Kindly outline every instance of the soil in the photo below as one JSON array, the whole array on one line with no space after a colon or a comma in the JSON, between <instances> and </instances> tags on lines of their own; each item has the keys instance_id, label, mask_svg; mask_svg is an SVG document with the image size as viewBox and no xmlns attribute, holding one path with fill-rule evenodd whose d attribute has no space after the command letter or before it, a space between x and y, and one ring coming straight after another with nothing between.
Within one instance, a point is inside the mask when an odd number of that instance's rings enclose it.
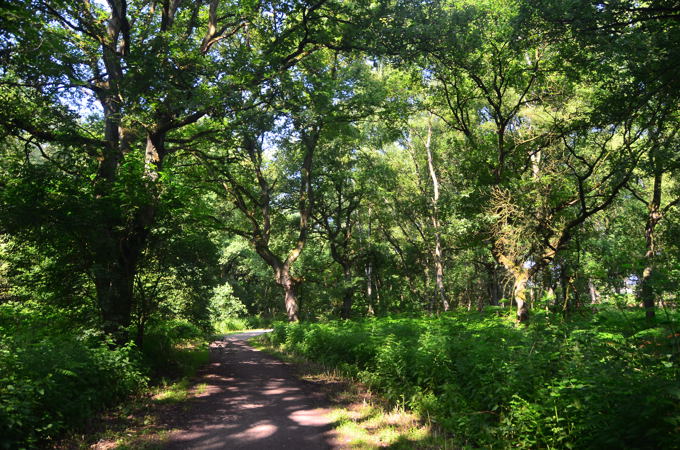
<instances>
[{"instance_id":1,"label":"soil","mask_svg":"<svg viewBox=\"0 0 680 450\"><path fill-rule=\"evenodd\" d=\"M332 421L326 416L330 411L330 403L323 392L312 383L297 379L291 368L287 364L249 346L245 341L265 331L255 331L232 335L211 344L211 362L197 375L195 395L181 412L176 412L166 419L168 426L178 430L169 435L164 448L173 449L325 449L338 447Z\"/></svg>"}]
</instances>

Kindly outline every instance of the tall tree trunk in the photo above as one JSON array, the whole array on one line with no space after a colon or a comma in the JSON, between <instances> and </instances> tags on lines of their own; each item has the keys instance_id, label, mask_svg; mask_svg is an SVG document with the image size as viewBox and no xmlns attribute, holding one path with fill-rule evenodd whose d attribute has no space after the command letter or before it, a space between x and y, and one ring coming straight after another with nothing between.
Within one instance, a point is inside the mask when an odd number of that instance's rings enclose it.
<instances>
[{"instance_id":1,"label":"tall tree trunk","mask_svg":"<svg viewBox=\"0 0 680 450\"><path fill-rule=\"evenodd\" d=\"M560 282L562 297L562 311L565 312L569 309L570 293L570 281L569 270L564 260L562 260L560 264Z\"/></svg>"},{"instance_id":2,"label":"tall tree trunk","mask_svg":"<svg viewBox=\"0 0 680 450\"><path fill-rule=\"evenodd\" d=\"M369 260L365 268L366 282L366 292L368 307L368 315L375 315L375 309L373 303L373 294L372 290L373 286L372 275L373 269L372 264Z\"/></svg>"},{"instance_id":3,"label":"tall tree trunk","mask_svg":"<svg viewBox=\"0 0 680 450\"><path fill-rule=\"evenodd\" d=\"M598 304L600 296L592 279L588 279L588 286L591 300L591 304Z\"/></svg>"},{"instance_id":4,"label":"tall tree trunk","mask_svg":"<svg viewBox=\"0 0 680 450\"><path fill-rule=\"evenodd\" d=\"M440 304L443 307L444 311L448 311L450 307L444 284L444 270L441 240L441 228L439 218L439 200L440 196L439 187L439 182L435 167L431 144L432 146L432 114L428 119L428 128L425 146L427 157L428 172L432 181L433 193L431 200L432 207L431 218L434 234L435 243L433 251L433 260L435 268L435 281L436 289Z\"/></svg>"},{"instance_id":5,"label":"tall tree trunk","mask_svg":"<svg viewBox=\"0 0 680 450\"><path fill-rule=\"evenodd\" d=\"M125 236L119 230L125 226L119 217L112 217L98 225L99 242L94 245L95 261L93 273L98 303L101 313L104 331L114 337L115 342L123 343L126 339L124 329L130 325L133 302L133 293L137 256L129 254L124 250ZM111 16L107 24L108 42L102 45L102 60L108 76L108 80L100 83L98 97L104 116L104 137L105 143L100 160L94 187L95 197L100 204L101 209L109 209L111 192L123 154L120 123L122 115L120 86L123 76L119 54L114 50L118 45L122 24L126 17L121 17L121 9L112 7Z\"/></svg>"},{"instance_id":6,"label":"tall tree trunk","mask_svg":"<svg viewBox=\"0 0 680 450\"><path fill-rule=\"evenodd\" d=\"M252 231L248 233L243 231L239 233L250 240L259 256L271 267L274 272L275 282L284 289L284 304L289 321L299 321L299 305L297 291L302 280L293 276L291 272L293 264L297 261L305 247L308 234L313 202L312 170L313 156L320 134L320 129L316 128L310 133L300 129L301 138L305 151L302 165L300 169L301 177L298 200L299 214L298 236L294 246L288 253L285 260L276 255L270 248L271 230L271 186L264 174L263 167L263 149L258 140L248 136L244 137L243 146L247 151L254 168L254 175L260 189L259 196L256 207L260 209L261 221L253 214L249 200L242 193L245 189L227 172L223 173L227 176L228 181L223 184L226 191L232 195L235 206L251 221Z\"/></svg>"},{"instance_id":7,"label":"tall tree trunk","mask_svg":"<svg viewBox=\"0 0 680 450\"><path fill-rule=\"evenodd\" d=\"M440 236L438 229L435 232L434 262L435 268L435 283L440 303L445 311L449 311L450 305L446 292L444 284L444 268L442 260L442 252ZM439 226L438 219L432 218L437 227Z\"/></svg>"},{"instance_id":8,"label":"tall tree trunk","mask_svg":"<svg viewBox=\"0 0 680 450\"><path fill-rule=\"evenodd\" d=\"M640 296L644 308L646 312L646 318L651 320L655 318L655 294L652 279L654 269L656 248L655 243L655 232L656 226L662 217L661 208L661 202L663 175L661 171L656 171L654 178L653 193L651 201L648 204L648 212L645 233L646 250L645 255L645 267L643 271L640 287Z\"/></svg>"},{"instance_id":9,"label":"tall tree trunk","mask_svg":"<svg viewBox=\"0 0 680 450\"><path fill-rule=\"evenodd\" d=\"M368 261L365 267L366 285L366 292L368 307L368 315L375 315L375 309L373 299L373 294L372 290L373 286L373 270L372 257L370 254ZM372 231L371 212L371 208L369 205L368 210L368 216L367 239L367 245L370 245L371 235Z\"/></svg>"}]
</instances>

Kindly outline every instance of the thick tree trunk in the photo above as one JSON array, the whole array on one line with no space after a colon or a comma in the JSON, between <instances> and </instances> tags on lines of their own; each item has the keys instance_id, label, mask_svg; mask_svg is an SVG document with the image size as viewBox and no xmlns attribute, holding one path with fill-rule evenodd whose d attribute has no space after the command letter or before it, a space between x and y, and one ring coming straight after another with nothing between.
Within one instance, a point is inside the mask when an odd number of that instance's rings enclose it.
<instances>
[{"instance_id":1,"label":"thick tree trunk","mask_svg":"<svg viewBox=\"0 0 680 450\"><path fill-rule=\"evenodd\" d=\"M112 335L118 343L125 343L128 337L125 330L131 323L132 313L135 301L134 294L134 283L138 268L138 264L147 242L147 238L155 217L155 205L148 205L141 207L132 224L123 230L124 236L110 229L104 230L108 239L97 250L97 264L93 272L97 296L97 301L101 311L104 331Z\"/></svg>"},{"instance_id":2,"label":"thick tree trunk","mask_svg":"<svg viewBox=\"0 0 680 450\"><path fill-rule=\"evenodd\" d=\"M529 306L528 301L529 299L527 285L532 275L543 268L539 264L535 264L530 268L526 268L523 263L517 263L497 249L494 249L494 256L499 264L500 264L513 276L513 299L517 306L517 319L520 323L527 322L529 318Z\"/></svg>"},{"instance_id":3,"label":"thick tree trunk","mask_svg":"<svg viewBox=\"0 0 680 450\"><path fill-rule=\"evenodd\" d=\"M297 295L297 283L291 283L283 285L285 292L285 306L288 319L289 322L295 322L299 321L299 307Z\"/></svg>"},{"instance_id":4,"label":"thick tree trunk","mask_svg":"<svg viewBox=\"0 0 680 450\"><path fill-rule=\"evenodd\" d=\"M94 277L98 303L100 307L103 323L103 328L106 333L114 337L115 341L121 343L126 340L126 337L124 329L130 325L133 302L133 290L135 269L130 267L121 267L118 263L111 266L97 270Z\"/></svg>"},{"instance_id":5,"label":"thick tree trunk","mask_svg":"<svg viewBox=\"0 0 680 450\"><path fill-rule=\"evenodd\" d=\"M652 202L649 209L649 213L646 226L645 235L646 240L645 265L642 276L640 287L640 295L647 319L655 319L655 294L652 279L654 270L655 248L655 228L661 218L661 214L659 210L659 205Z\"/></svg>"},{"instance_id":6,"label":"thick tree trunk","mask_svg":"<svg viewBox=\"0 0 680 450\"><path fill-rule=\"evenodd\" d=\"M299 321L299 306L297 292L300 282L300 280L292 276L290 272L290 267L284 265L276 270L277 274L276 279L277 283L284 289L284 303L288 320L288 321L293 322Z\"/></svg>"},{"instance_id":7,"label":"thick tree trunk","mask_svg":"<svg viewBox=\"0 0 680 450\"><path fill-rule=\"evenodd\" d=\"M131 323L134 300L134 281L140 256L145 246L149 228L154 219L154 206L142 206L131 224L123 217L110 218L99 225L100 240L95 244L95 261L93 273L98 303L101 313L104 331L112 336L117 343L122 344L128 340L127 328ZM104 139L106 143L103 149L95 182L95 198L102 201L101 209L109 208L112 194L111 189L118 175L119 166L124 154L129 150L129 138L121 126L123 112L122 108L124 76L122 58L129 49L129 26L124 2L111 9L111 16L107 22L107 35L102 46L101 59L108 75L106 81L99 81L97 95L104 114Z\"/></svg>"}]
</instances>

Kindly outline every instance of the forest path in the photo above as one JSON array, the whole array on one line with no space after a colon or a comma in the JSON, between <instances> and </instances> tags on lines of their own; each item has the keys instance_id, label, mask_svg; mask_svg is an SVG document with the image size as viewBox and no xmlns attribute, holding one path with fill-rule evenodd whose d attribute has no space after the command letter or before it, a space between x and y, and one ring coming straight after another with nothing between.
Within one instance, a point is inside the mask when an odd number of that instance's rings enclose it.
<instances>
[{"instance_id":1,"label":"forest path","mask_svg":"<svg viewBox=\"0 0 680 450\"><path fill-rule=\"evenodd\" d=\"M330 404L323 393L311 383L297 379L288 365L247 345L247 340L267 331L251 331L228 336L211 344L210 363L199 372L195 384L195 394L181 414L172 418L174 428L179 430L170 435L165 449L320 449L334 448L335 435L332 422L327 416Z\"/></svg>"}]
</instances>

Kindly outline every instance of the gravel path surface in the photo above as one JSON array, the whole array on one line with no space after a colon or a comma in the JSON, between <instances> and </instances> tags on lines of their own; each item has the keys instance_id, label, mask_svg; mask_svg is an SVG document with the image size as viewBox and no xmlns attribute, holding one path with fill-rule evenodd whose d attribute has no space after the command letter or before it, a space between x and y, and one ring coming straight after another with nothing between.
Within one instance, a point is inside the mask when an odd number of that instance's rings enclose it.
<instances>
[{"instance_id":1,"label":"gravel path surface","mask_svg":"<svg viewBox=\"0 0 680 450\"><path fill-rule=\"evenodd\" d=\"M334 448L335 437L331 421L327 417L329 404L324 395L316 391L313 384L297 379L286 364L247 345L246 340L266 331L254 331L229 336L211 345L211 363L199 373L196 385L206 384L206 389L199 389L182 416L175 419L174 427L180 430L170 435L168 449L323 449Z\"/></svg>"}]
</instances>

